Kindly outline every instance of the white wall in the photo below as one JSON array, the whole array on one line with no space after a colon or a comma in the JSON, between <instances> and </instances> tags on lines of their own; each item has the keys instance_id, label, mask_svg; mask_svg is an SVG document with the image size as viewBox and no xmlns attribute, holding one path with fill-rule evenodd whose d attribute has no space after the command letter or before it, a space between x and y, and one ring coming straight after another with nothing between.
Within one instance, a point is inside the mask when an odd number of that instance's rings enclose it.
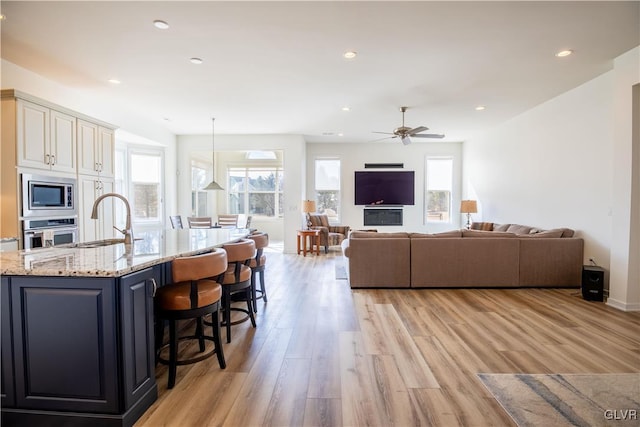
<instances>
[{"instance_id":1,"label":"white wall","mask_svg":"<svg viewBox=\"0 0 640 427\"><path fill-rule=\"evenodd\" d=\"M62 85L14 64L3 59L0 63L2 71L0 85L2 89L15 89L111 124L118 126L115 137L120 140L146 144L150 143L163 146L165 150L165 165L166 194L165 207L169 213L175 209L174 202L176 194L175 178L176 136L156 123L133 113L127 110L126 106L114 103L104 99L95 97L89 89L78 91Z\"/></svg>"},{"instance_id":2,"label":"white wall","mask_svg":"<svg viewBox=\"0 0 640 427\"><path fill-rule=\"evenodd\" d=\"M632 156L631 145L631 85L638 82L638 49L633 49L631 58L616 64L616 68L509 121L492 130L465 142L463 152L464 161L465 192L475 194L480 204L479 220L501 223L517 223L547 228L572 227L585 242L585 265L591 256L611 274L610 300L612 304L624 309L638 309L640 300L637 281L629 280L630 241L637 241L637 236L632 238L630 214Z\"/></svg>"},{"instance_id":3,"label":"white wall","mask_svg":"<svg viewBox=\"0 0 640 427\"><path fill-rule=\"evenodd\" d=\"M423 221L424 203L424 194L425 162L427 156L452 156L458 171L461 167L461 143L427 143L415 142L407 146L398 141L387 143L373 143L369 144L353 143L328 144L312 143L307 144L307 160L306 191L310 198L314 198L314 160L325 158L337 158L341 160L341 213L340 224L349 225L352 229L375 228L387 232L402 231L425 232L435 232L459 228L462 219L459 213L461 183L458 178L454 183L454 193L459 196L453 201L453 223L437 225L430 223L426 226ZM354 170L364 170L364 163L404 163L404 170L414 170L416 179L415 186L415 205L403 207L403 226L365 227L363 223L363 214L364 206L354 206Z\"/></svg>"}]
</instances>

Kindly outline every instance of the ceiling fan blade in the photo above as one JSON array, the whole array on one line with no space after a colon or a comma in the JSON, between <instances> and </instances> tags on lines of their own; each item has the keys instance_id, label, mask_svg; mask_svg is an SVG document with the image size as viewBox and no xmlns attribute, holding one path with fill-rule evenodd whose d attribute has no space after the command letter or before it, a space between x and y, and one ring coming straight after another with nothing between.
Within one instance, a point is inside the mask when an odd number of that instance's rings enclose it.
<instances>
[{"instance_id":1,"label":"ceiling fan blade","mask_svg":"<svg viewBox=\"0 0 640 427\"><path fill-rule=\"evenodd\" d=\"M388 139L392 139L398 137L394 135L394 136L385 137L377 139L370 141L368 142L376 142Z\"/></svg>"},{"instance_id":2,"label":"ceiling fan blade","mask_svg":"<svg viewBox=\"0 0 640 427\"><path fill-rule=\"evenodd\" d=\"M412 136L415 134L428 130L429 128L424 126L421 126L417 127L408 131L408 133L411 137Z\"/></svg>"},{"instance_id":3,"label":"ceiling fan blade","mask_svg":"<svg viewBox=\"0 0 640 427\"><path fill-rule=\"evenodd\" d=\"M403 136L401 139L402 143L405 145L409 145L411 142L410 138L407 136Z\"/></svg>"},{"instance_id":4,"label":"ceiling fan blade","mask_svg":"<svg viewBox=\"0 0 640 427\"><path fill-rule=\"evenodd\" d=\"M385 132L372 131L372 133L384 134L393 135L394 135L393 133Z\"/></svg>"},{"instance_id":5,"label":"ceiling fan blade","mask_svg":"<svg viewBox=\"0 0 640 427\"><path fill-rule=\"evenodd\" d=\"M443 134L414 134L416 135L411 135L412 137L423 138L443 138L446 136Z\"/></svg>"}]
</instances>

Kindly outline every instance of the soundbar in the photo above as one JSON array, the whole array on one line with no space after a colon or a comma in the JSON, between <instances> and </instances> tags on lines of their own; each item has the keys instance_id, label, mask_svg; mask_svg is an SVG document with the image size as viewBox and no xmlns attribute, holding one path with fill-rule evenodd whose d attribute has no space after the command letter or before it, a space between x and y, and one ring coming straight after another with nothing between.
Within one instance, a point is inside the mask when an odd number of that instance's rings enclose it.
<instances>
[{"instance_id":1,"label":"soundbar","mask_svg":"<svg viewBox=\"0 0 640 427\"><path fill-rule=\"evenodd\" d=\"M404 167L404 163L365 163L363 168L402 168Z\"/></svg>"}]
</instances>

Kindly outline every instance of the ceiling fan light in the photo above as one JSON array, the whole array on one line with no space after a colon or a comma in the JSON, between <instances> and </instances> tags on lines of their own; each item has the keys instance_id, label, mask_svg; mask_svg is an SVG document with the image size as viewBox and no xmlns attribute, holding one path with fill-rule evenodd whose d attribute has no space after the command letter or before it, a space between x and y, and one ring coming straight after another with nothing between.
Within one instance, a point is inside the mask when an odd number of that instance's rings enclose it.
<instances>
[{"instance_id":1,"label":"ceiling fan light","mask_svg":"<svg viewBox=\"0 0 640 427\"><path fill-rule=\"evenodd\" d=\"M213 179L207 186L202 189L204 190L223 190L223 188L217 183Z\"/></svg>"},{"instance_id":2,"label":"ceiling fan light","mask_svg":"<svg viewBox=\"0 0 640 427\"><path fill-rule=\"evenodd\" d=\"M405 145L409 145L411 142L410 138L407 136L403 136L401 139L402 143Z\"/></svg>"}]
</instances>

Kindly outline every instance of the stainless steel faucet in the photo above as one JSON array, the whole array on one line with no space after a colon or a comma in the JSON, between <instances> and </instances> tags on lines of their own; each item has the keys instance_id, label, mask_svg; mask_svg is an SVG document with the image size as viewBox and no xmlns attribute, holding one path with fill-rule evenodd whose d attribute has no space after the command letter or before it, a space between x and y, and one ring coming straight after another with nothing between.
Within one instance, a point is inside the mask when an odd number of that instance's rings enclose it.
<instances>
[{"instance_id":1,"label":"stainless steel faucet","mask_svg":"<svg viewBox=\"0 0 640 427\"><path fill-rule=\"evenodd\" d=\"M104 199L108 197L113 197L121 199L124 203L126 208L126 221L125 228L122 230L115 227L112 227L124 235L124 244L132 244L134 240L133 235L131 224L131 210L130 205L127 199L123 196L119 194L115 193L105 193L96 199L93 205L91 216L92 219L98 219L98 212L97 208L100 202Z\"/></svg>"}]
</instances>

